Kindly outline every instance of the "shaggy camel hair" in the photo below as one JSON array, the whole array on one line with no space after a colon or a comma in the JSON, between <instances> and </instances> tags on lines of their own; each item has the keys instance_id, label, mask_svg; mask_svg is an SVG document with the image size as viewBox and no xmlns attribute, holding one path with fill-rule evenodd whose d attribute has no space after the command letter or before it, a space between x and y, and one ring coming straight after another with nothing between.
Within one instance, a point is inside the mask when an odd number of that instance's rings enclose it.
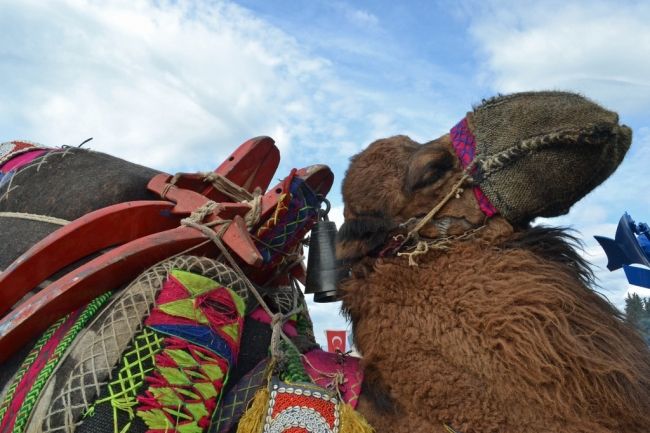
<instances>
[{"instance_id":1,"label":"shaggy camel hair","mask_svg":"<svg viewBox=\"0 0 650 433\"><path fill-rule=\"evenodd\" d=\"M526 224L515 227L499 215L486 219L469 188L448 203L419 234L430 239L449 238L417 257L418 267L409 266L407 258L381 254L394 235L408 228L414 217L422 217L449 192L462 174L448 135L421 146L404 135L378 141L353 158L342 187L346 219L339 236L336 255L350 264L351 276L339 285L344 310L352 321L356 347L360 350L367 380L359 409L378 432L446 432L444 424L462 433L560 433L646 433L650 431L650 351L612 305L591 289L591 271L570 244L575 240L560 229L531 228Z\"/></svg>"}]
</instances>

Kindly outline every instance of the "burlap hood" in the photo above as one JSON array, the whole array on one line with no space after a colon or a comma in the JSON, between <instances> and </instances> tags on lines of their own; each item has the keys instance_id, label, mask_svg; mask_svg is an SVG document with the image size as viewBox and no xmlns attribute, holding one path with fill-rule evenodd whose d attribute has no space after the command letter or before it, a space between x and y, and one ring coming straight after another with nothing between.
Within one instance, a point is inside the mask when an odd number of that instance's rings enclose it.
<instances>
[{"instance_id":1,"label":"burlap hood","mask_svg":"<svg viewBox=\"0 0 650 433\"><path fill-rule=\"evenodd\" d=\"M543 92L529 92L497 97L484 102L467 116L467 123L476 140L477 168L474 177L483 192L500 213L513 223L525 223L538 216L549 217L565 214L572 205L610 176L623 159L630 145L632 133L630 128L618 124L618 115L577 94L547 91Z\"/></svg>"}]
</instances>

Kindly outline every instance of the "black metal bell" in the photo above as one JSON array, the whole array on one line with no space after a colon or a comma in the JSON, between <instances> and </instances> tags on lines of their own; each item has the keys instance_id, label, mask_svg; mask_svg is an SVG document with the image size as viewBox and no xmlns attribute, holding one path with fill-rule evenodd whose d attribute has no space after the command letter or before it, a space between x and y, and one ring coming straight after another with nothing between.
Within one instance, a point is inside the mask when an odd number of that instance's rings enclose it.
<instances>
[{"instance_id":1,"label":"black metal bell","mask_svg":"<svg viewBox=\"0 0 650 433\"><path fill-rule=\"evenodd\" d=\"M305 294L314 294L314 301L321 303L337 301L336 290L337 283L342 279L346 277L346 271L337 265L335 246L337 231L336 224L327 219L327 212L329 209L329 203L326 203L328 207L324 213L321 213L321 218L312 229L309 243L308 264L305 288Z\"/></svg>"}]
</instances>

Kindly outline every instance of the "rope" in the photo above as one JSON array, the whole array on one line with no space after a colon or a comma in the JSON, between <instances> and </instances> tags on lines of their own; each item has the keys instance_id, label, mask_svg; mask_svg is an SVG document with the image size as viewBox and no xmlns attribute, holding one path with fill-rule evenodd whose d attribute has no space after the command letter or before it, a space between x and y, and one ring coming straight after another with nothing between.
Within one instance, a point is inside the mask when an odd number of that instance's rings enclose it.
<instances>
[{"instance_id":1,"label":"rope","mask_svg":"<svg viewBox=\"0 0 650 433\"><path fill-rule=\"evenodd\" d=\"M581 135L572 129L565 129L546 134L542 136L538 136L525 139L517 144L480 161L479 163L483 172L483 176L487 176L511 163L513 161L520 158L525 155L552 145L559 142L578 143L580 139Z\"/></svg>"},{"instance_id":2,"label":"rope","mask_svg":"<svg viewBox=\"0 0 650 433\"><path fill-rule=\"evenodd\" d=\"M459 181L452 187L451 191L418 222L413 229L409 231L404 242L405 243L409 240L417 238L421 229L438 213L447 202L453 198L459 198L463 190L461 187L467 180L471 178L470 173L474 166L474 164L470 164L465 169Z\"/></svg>"},{"instance_id":3,"label":"rope","mask_svg":"<svg viewBox=\"0 0 650 433\"><path fill-rule=\"evenodd\" d=\"M282 339L288 344L295 348L294 344L286 335L282 329L283 324L292 316L303 311L303 305L297 306L294 302L294 309L287 314L275 313L270 309L259 292L245 274L222 242L222 236L232 220L219 220L206 224L202 222L205 216L210 213L210 209L214 209L219 205L214 202L208 202L194 212L187 218L181 220L182 225L199 230L217 246L232 268L238 275L259 304L271 319L272 324L271 351L272 357L276 360L281 357L280 343ZM223 225L218 232L210 227L218 224Z\"/></svg>"},{"instance_id":4,"label":"rope","mask_svg":"<svg viewBox=\"0 0 650 433\"><path fill-rule=\"evenodd\" d=\"M430 245L425 241L418 241L415 250L411 252L398 252L397 255L399 257L404 256L408 256L409 266L418 266L417 262L415 261L414 257L425 254L429 251Z\"/></svg>"},{"instance_id":5,"label":"rope","mask_svg":"<svg viewBox=\"0 0 650 433\"><path fill-rule=\"evenodd\" d=\"M256 189L251 200L244 201L251 206L251 211L247 212L244 218L246 224L249 229L256 225L259 221L261 217L262 203L262 195L260 189Z\"/></svg>"},{"instance_id":6,"label":"rope","mask_svg":"<svg viewBox=\"0 0 650 433\"><path fill-rule=\"evenodd\" d=\"M64 226L70 222L70 221L63 219L50 216L34 214L29 213L13 212L0 212L0 217L12 218L30 220L35 221Z\"/></svg>"},{"instance_id":7,"label":"rope","mask_svg":"<svg viewBox=\"0 0 650 433\"><path fill-rule=\"evenodd\" d=\"M467 231L460 235L454 235L428 240L419 240L411 252L397 252L398 257L404 256L408 257L410 266L419 266L415 260L416 257L425 254L431 250L448 250L453 242L454 241L469 239L478 232L485 228L485 224Z\"/></svg>"},{"instance_id":8,"label":"rope","mask_svg":"<svg viewBox=\"0 0 650 433\"><path fill-rule=\"evenodd\" d=\"M329 389L334 389L338 396L340 401L343 402L344 400L340 390L341 386L344 385L347 380L344 373L340 370L332 373L323 371L315 367L304 354L301 354L301 358L316 372L324 378L331 379L330 383L328 386Z\"/></svg>"},{"instance_id":9,"label":"rope","mask_svg":"<svg viewBox=\"0 0 650 433\"><path fill-rule=\"evenodd\" d=\"M415 257L425 254L432 249L442 250L447 249L453 240L464 239L471 236L484 227L484 225L472 230L466 232L459 236L440 237L433 240L419 240L419 231L432 220L435 215L453 198L459 198L464 191L462 186L467 180L471 180L470 174L478 160L475 160L465 168L460 179L453 185L449 193L438 203L422 218L418 222L407 234L397 249L398 251L404 247L410 240L417 240L416 244L412 251L408 252L397 252L398 257L404 256L408 257L410 266L418 266ZM407 226L414 220L411 218L400 226Z\"/></svg>"},{"instance_id":10,"label":"rope","mask_svg":"<svg viewBox=\"0 0 650 433\"><path fill-rule=\"evenodd\" d=\"M255 197L248 190L236 184L220 174L213 172L203 172L200 173L203 177L204 182L209 182L218 190L231 198L235 201L239 202L250 201Z\"/></svg>"},{"instance_id":11,"label":"rope","mask_svg":"<svg viewBox=\"0 0 650 433\"><path fill-rule=\"evenodd\" d=\"M211 183L213 187L236 202L248 204L251 208L244 217L246 225L249 229L255 226L259 221L261 217L262 201L262 190L258 186L252 193L223 176L214 172L199 172L198 174L202 177L203 181ZM175 187L177 182L184 173L176 173L164 187L160 194L161 198L165 199L170 190ZM206 215L214 210L218 209L216 206L206 211Z\"/></svg>"}]
</instances>

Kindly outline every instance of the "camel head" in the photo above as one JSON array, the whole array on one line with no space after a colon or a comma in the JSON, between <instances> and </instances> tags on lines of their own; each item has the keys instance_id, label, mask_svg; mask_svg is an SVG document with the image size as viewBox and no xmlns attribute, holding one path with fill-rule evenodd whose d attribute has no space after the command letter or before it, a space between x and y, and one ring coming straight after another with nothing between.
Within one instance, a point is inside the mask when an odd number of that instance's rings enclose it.
<instances>
[{"instance_id":1,"label":"camel head","mask_svg":"<svg viewBox=\"0 0 650 433\"><path fill-rule=\"evenodd\" d=\"M339 233L336 256L343 261L353 262L367 256L380 256L406 240L416 238L454 238L470 234L485 239L493 239L528 225L537 216L551 217L567 213L571 206L608 177L621 162L631 142L631 129L619 124L616 114L577 94L562 92L528 92L493 98L483 102L443 136L422 145L405 136L397 136L376 141L352 158L342 187L345 221Z\"/></svg>"}]
</instances>

